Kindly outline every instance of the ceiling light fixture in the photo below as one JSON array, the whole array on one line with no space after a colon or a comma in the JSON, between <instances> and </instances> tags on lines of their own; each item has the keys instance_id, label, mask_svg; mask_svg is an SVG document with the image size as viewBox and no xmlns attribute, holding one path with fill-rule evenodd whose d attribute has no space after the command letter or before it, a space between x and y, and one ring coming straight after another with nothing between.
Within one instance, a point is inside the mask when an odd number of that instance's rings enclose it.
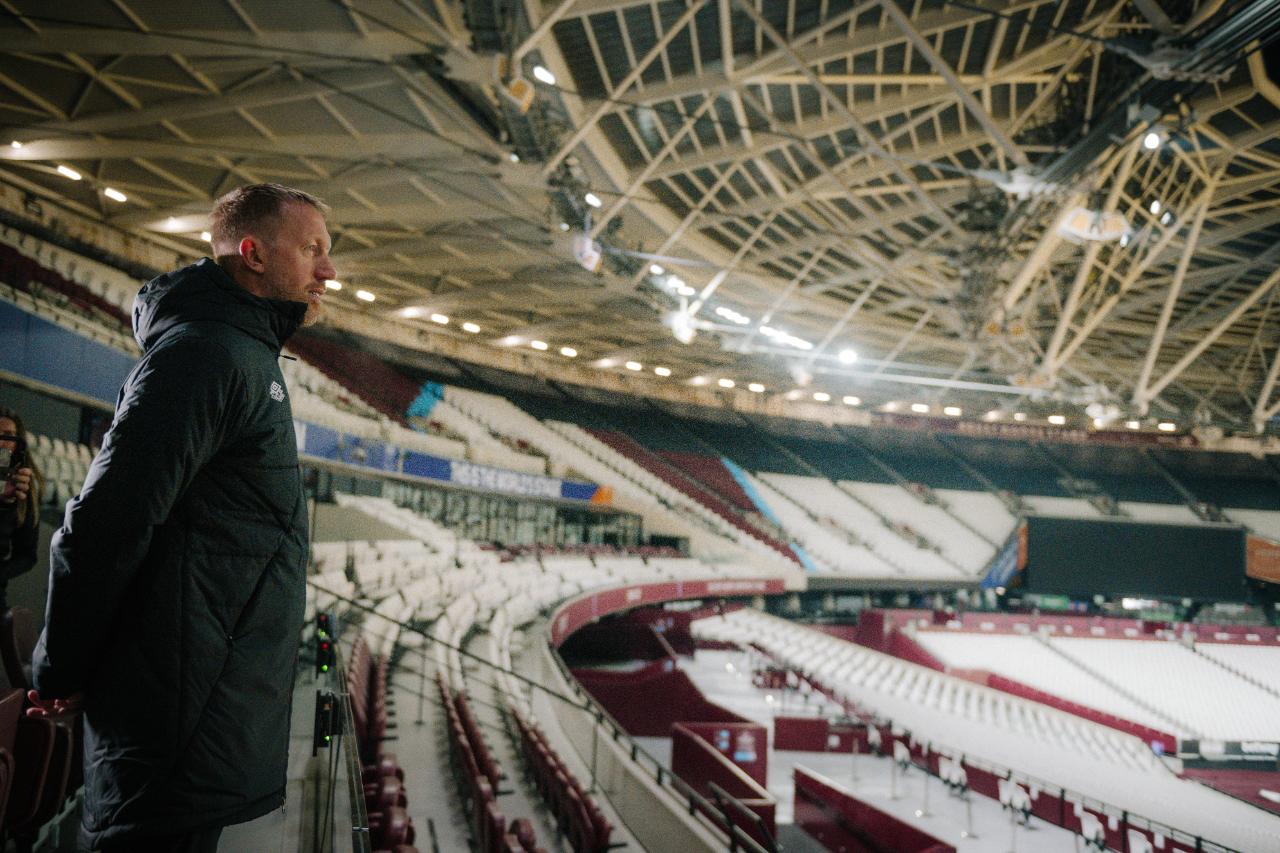
<instances>
[{"instance_id":1,"label":"ceiling light fixture","mask_svg":"<svg viewBox=\"0 0 1280 853\"><path fill-rule=\"evenodd\" d=\"M120 203L127 202L127 196L122 192L112 187L107 187L102 191L106 197Z\"/></svg>"},{"instance_id":2,"label":"ceiling light fixture","mask_svg":"<svg viewBox=\"0 0 1280 853\"><path fill-rule=\"evenodd\" d=\"M376 299L375 294L366 290L360 289L356 291L356 298L362 301L373 303Z\"/></svg>"},{"instance_id":3,"label":"ceiling light fixture","mask_svg":"<svg viewBox=\"0 0 1280 853\"><path fill-rule=\"evenodd\" d=\"M818 402L829 402L831 399L831 395L826 392L819 391L813 393L813 399Z\"/></svg>"},{"instance_id":4,"label":"ceiling light fixture","mask_svg":"<svg viewBox=\"0 0 1280 853\"><path fill-rule=\"evenodd\" d=\"M1129 420L1124 423L1127 429L1133 430L1137 430L1141 428L1141 422L1137 420Z\"/></svg>"},{"instance_id":5,"label":"ceiling light fixture","mask_svg":"<svg viewBox=\"0 0 1280 853\"><path fill-rule=\"evenodd\" d=\"M923 414L930 411L929 405L924 403L913 403L910 408L912 412Z\"/></svg>"},{"instance_id":6,"label":"ceiling light fixture","mask_svg":"<svg viewBox=\"0 0 1280 853\"><path fill-rule=\"evenodd\" d=\"M77 171L65 165L57 165L57 172L67 178L74 181L78 181L82 179L82 175Z\"/></svg>"},{"instance_id":7,"label":"ceiling light fixture","mask_svg":"<svg viewBox=\"0 0 1280 853\"><path fill-rule=\"evenodd\" d=\"M643 365L639 362L635 361L627 361L624 366L631 371L639 371L643 369Z\"/></svg>"},{"instance_id":8,"label":"ceiling light fixture","mask_svg":"<svg viewBox=\"0 0 1280 853\"><path fill-rule=\"evenodd\" d=\"M200 234L200 239L205 242L211 242L212 236L209 231L202 231ZM326 282L326 286L328 286L328 282Z\"/></svg>"},{"instance_id":9,"label":"ceiling light fixture","mask_svg":"<svg viewBox=\"0 0 1280 853\"><path fill-rule=\"evenodd\" d=\"M962 415L962 410L960 407L952 406L946 406L943 410L944 414L951 417L958 417Z\"/></svg>"},{"instance_id":10,"label":"ceiling light fixture","mask_svg":"<svg viewBox=\"0 0 1280 853\"><path fill-rule=\"evenodd\" d=\"M12 140L10 146L14 149L20 149L23 147L23 143L17 140Z\"/></svg>"},{"instance_id":11,"label":"ceiling light fixture","mask_svg":"<svg viewBox=\"0 0 1280 853\"><path fill-rule=\"evenodd\" d=\"M1165 421L1157 424L1157 429L1163 432L1175 432L1178 426L1172 422Z\"/></svg>"},{"instance_id":12,"label":"ceiling light fixture","mask_svg":"<svg viewBox=\"0 0 1280 853\"><path fill-rule=\"evenodd\" d=\"M578 352L574 347L565 346L560 348L560 354L568 358L573 358L577 356Z\"/></svg>"},{"instance_id":13,"label":"ceiling light fixture","mask_svg":"<svg viewBox=\"0 0 1280 853\"><path fill-rule=\"evenodd\" d=\"M463 330L469 333L479 333L481 330L480 326L474 323L474 322L463 322L462 326Z\"/></svg>"},{"instance_id":14,"label":"ceiling light fixture","mask_svg":"<svg viewBox=\"0 0 1280 853\"><path fill-rule=\"evenodd\" d=\"M849 349L844 349L839 352L838 357L839 361L844 364L851 364L857 361L858 356L856 351Z\"/></svg>"},{"instance_id":15,"label":"ceiling light fixture","mask_svg":"<svg viewBox=\"0 0 1280 853\"><path fill-rule=\"evenodd\" d=\"M430 315L430 320L435 323L442 325L447 325L451 319L447 316L439 313L434 313Z\"/></svg>"},{"instance_id":16,"label":"ceiling light fixture","mask_svg":"<svg viewBox=\"0 0 1280 853\"><path fill-rule=\"evenodd\" d=\"M842 398L842 402L846 405L851 406L857 406L861 404L861 400L858 396L847 395Z\"/></svg>"},{"instance_id":17,"label":"ceiling light fixture","mask_svg":"<svg viewBox=\"0 0 1280 853\"><path fill-rule=\"evenodd\" d=\"M531 340L530 343L531 348L540 351L545 351L550 347L546 342L539 340Z\"/></svg>"},{"instance_id":18,"label":"ceiling light fixture","mask_svg":"<svg viewBox=\"0 0 1280 853\"><path fill-rule=\"evenodd\" d=\"M654 368L654 373L661 377L670 377L672 372L668 367L663 366L659 366Z\"/></svg>"},{"instance_id":19,"label":"ceiling light fixture","mask_svg":"<svg viewBox=\"0 0 1280 853\"><path fill-rule=\"evenodd\" d=\"M602 207L602 202L600 198L592 192L587 192L584 196L584 201L593 208L598 208Z\"/></svg>"},{"instance_id":20,"label":"ceiling light fixture","mask_svg":"<svg viewBox=\"0 0 1280 853\"><path fill-rule=\"evenodd\" d=\"M1047 419L1050 424L1061 426L1065 424L1066 420L1065 416L1059 414L1049 415Z\"/></svg>"},{"instance_id":21,"label":"ceiling light fixture","mask_svg":"<svg viewBox=\"0 0 1280 853\"><path fill-rule=\"evenodd\" d=\"M1159 214L1162 208L1161 202L1158 200L1154 200L1150 203L1149 210L1152 215Z\"/></svg>"},{"instance_id":22,"label":"ceiling light fixture","mask_svg":"<svg viewBox=\"0 0 1280 853\"><path fill-rule=\"evenodd\" d=\"M766 390L764 385L758 382L752 382L747 386L749 391L756 393L762 393Z\"/></svg>"},{"instance_id":23,"label":"ceiling light fixture","mask_svg":"<svg viewBox=\"0 0 1280 853\"><path fill-rule=\"evenodd\" d=\"M730 389L734 388L736 384L734 380L727 378L720 378L717 383L721 388Z\"/></svg>"},{"instance_id":24,"label":"ceiling light fixture","mask_svg":"<svg viewBox=\"0 0 1280 853\"><path fill-rule=\"evenodd\" d=\"M539 81L547 85L552 86L556 85L556 76L549 70L541 65L535 65L532 71L533 76Z\"/></svg>"},{"instance_id":25,"label":"ceiling light fixture","mask_svg":"<svg viewBox=\"0 0 1280 853\"><path fill-rule=\"evenodd\" d=\"M1143 139L1143 146L1146 150L1153 151L1159 148L1162 140L1160 134L1153 130L1147 133Z\"/></svg>"},{"instance_id":26,"label":"ceiling light fixture","mask_svg":"<svg viewBox=\"0 0 1280 853\"><path fill-rule=\"evenodd\" d=\"M325 280L325 288L336 291L341 291L343 287L342 283L337 280ZM203 237L209 232L205 232L201 235Z\"/></svg>"},{"instance_id":27,"label":"ceiling light fixture","mask_svg":"<svg viewBox=\"0 0 1280 853\"><path fill-rule=\"evenodd\" d=\"M414 306L409 306L401 310L401 315L406 318L412 319L417 318L422 316L423 311L420 307Z\"/></svg>"},{"instance_id":28,"label":"ceiling light fixture","mask_svg":"<svg viewBox=\"0 0 1280 853\"><path fill-rule=\"evenodd\" d=\"M655 263L650 265L649 271L652 275L659 276L663 275L665 271L663 267Z\"/></svg>"},{"instance_id":29,"label":"ceiling light fixture","mask_svg":"<svg viewBox=\"0 0 1280 853\"><path fill-rule=\"evenodd\" d=\"M1017 412L1013 414L1013 419L1017 422L1024 422L1027 418L1027 414L1023 412Z\"/></svg>"}]
</instances>

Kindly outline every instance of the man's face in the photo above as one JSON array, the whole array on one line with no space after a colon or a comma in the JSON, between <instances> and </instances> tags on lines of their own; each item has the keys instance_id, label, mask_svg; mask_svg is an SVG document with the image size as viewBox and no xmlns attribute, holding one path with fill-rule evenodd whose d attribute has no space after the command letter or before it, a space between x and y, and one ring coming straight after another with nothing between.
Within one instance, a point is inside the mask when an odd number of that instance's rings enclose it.
<instances>
[{"instance_id":1,"label":"man's face","mask_svg":"<svg viewBox=\"0 0 1280 853\"><path fill-rule=\"evenodd\" d=\"M260 251L264 266L263 275L264 294L270 298L307 303L307 309L303 322L304 326L312 325L322 319L323 301L326 291L325 281L336 278L336 272L329 256L331 241L323 215L309 204L291 202L284 206L275 236L261 240Z\"/></svg>"},{"instance_id":2,"label":"man's face","mask_svg":"<svg viewBox=\"0 0 1280 853\"><path fill-rule=\"evenodd\" d=\"M18 433L16 424L12 419L6 418L0 418L0 434L14 435ZM13 451L17 449L16 443L10 440L0 440L0 449L5 450Z\"/></svg>"}]
</instances>

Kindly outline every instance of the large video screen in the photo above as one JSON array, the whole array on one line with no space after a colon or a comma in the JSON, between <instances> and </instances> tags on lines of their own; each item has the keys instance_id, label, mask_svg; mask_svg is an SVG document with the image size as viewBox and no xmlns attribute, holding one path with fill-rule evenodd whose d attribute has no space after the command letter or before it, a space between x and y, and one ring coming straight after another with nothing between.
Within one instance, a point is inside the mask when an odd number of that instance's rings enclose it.
<instances>
[{"instance_id":1,"label":"large video screen","mask_svg":"<svg viewBox=\"0 0 1280 853\"><path fill-rule=\"evenodd\" d=\"M1245 532L1238 528L1147 523L1121 520L1055 518L1033 516L1028 519L1027 566L1022 587L1027 592L1065 594L1082 598L1097 594L1178 597L1238 600L1244 596L1245 568Z\"/></svg>"}]
</instances>

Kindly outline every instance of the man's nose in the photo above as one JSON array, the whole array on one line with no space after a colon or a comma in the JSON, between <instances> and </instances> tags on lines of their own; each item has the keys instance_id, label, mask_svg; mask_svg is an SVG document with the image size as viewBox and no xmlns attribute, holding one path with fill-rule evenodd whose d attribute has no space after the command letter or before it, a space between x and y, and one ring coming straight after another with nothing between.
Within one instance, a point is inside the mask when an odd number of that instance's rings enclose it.
<instances>
[{"instance_id":1,"label":"man's nose","mask_svg":"<svg viewBox=\"0 0 1280 853\"><path fill-rule=\"evenodd\" d=\"M326 280L336 279L337 275L336 270L331 260L326 255L316 270L316 276L321 279Z\"/></svg>"}]
</instances>

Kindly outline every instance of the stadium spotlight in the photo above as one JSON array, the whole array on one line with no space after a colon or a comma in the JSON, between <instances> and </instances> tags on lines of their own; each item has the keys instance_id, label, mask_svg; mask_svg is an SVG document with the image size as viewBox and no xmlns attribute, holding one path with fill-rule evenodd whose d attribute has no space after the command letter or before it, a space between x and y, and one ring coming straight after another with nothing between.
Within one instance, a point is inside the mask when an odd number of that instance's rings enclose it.
<instances>
[{"instance_id":1,"label":"stadium spotlight","mask_svg":"<svg viewBox=\"0 0 1280 853\"><path fill-rule=\"evenodd\" d=\"M560 355L569 358L573 358L577 356L578 352L574 347L565 346L560 349Z\"/></svg>"},{"instance_id":2,"label":"stadium spotlight","mask_svg":"<svg viewBox=\"0 0 1280 853\"><path fill-rule=\"evenodd\" d=\"M481 328L473 322L464 322L462 325L463 330L472 334L480 332Z\"/></svg>"},{"instance_id":3,"label":"stadium spotlight","mask_svg":"<svg viewBox=\"0 0 1280 853\"><path fill-rule=\"evenodd\" d=\"M727 378L720 378L717 383L721 388L730 389L734 388L736 384L734 380Z\"/></svg>"},{"instance_id":4,"label":"stadium spotlight","mask_svg":"<svg viewBox=\"0 0 1280 853\"><path fill-rule=\"evenodd\" d=\"M546 342L539 340L532 340L530 343L531 348L540 351L545 351L550 347Z\"/></svg>"},{"instance_id":5,"label":"stadium spotlight","mask_svg":"<svg viewBox=\"0 0 1280 853\"><path fill-rule=\"evenodd\" d=\"M991 410L986 412L984 416L984 420L990 421L994 421L999 419L1002 413L998 410Z\"/></svg>"},{"instance_id":6,"label":"stadium spotlight","mask_svg":"<svg viewBox=\"0 0 1280 853\"><path fill-rule=\"evenodd\" d=\"M200 239L205 242L211 242L212 236L210 232L206 231L202 231L200 235ZM326 280L326 287L329 287L329 282Z\"/></svg>"},{"instance_id":7,"label":"stadium spotlight","mask_svg":"<svg viewBox=\"0 0 1280 853\"><path fill-rule=\"evenodd\" d=\"M1162 208L1161 202L1158 200L1152 200L1149 207L1149 212L1153 215L1159 214Z\"/></svg>"},{"instance_id":8,"label":"stadium spotlight","mask_svg":"<svg viewBox=\"0 0 1280 853\"><path fill-rule=\"evenodd\" d=\"M1018 422L1024 422L1027 418L1026 413L1022 412L1017 412L1013 414L1013 419Z\"/></svg>"},{"instance_id":9,"label":"stadium spotlight","mask_svg":"<svg viewBox=\"0 0 1280 853\"><path fill-rule=\"evenodd\" d=\"M1141 428L1141 423L1137 420L1129 420L1124 423L1127 429L1133 430L1137 430Z\"/></svg>"},{"instance_id":10,"label":"stadium spotlight","mask_svg":"<svg viewBox=\"0 0 1280 853\"><path fill-rule=\"evenodd\" d=\"M421 317L423 312L422 308L415 306L408 306L401 310L401 315L405 318L412 319Z\"/></svg>"},{"instance_id":11,"label":"stadium spotlight","mask_svg":"<svg viewBox=\"0 0 1280 853\"><path fill-rule=\"evenodd\" d=\"M325 288L336 291L341 291L343 287L342 283L337 280L325 280ZM209 232L203 232L207 234Z\"/></svg>"},{"instance_id":12,"label":"stadium spotlight","mask_svg":"<svg viewBox=\"0 0 1280 853\"><path fill-rule=\"evenodd\" d=\"M639 371L643 369L643 365L641 363L634 361L627 361L624 366L631 371Z\"/></svg>"},{"instance_id":13,"label":"stadium spotlight","mask_svg":"<svg viewBox=\"0 0 1280 853\"><path fill-rule=\"evenodd\" d=\"M598 208L602 207L602 202L600 198L592 192L587 192L584 196L584 201L593 208Z\"/></svg>"},{"instance_id":14,"label":"stadium spotlight","mask_svg":"<svg viewBox=\"0 0 1280 853\"><path fill-rule=\"evenodd\" d=\"M858 396L847 395L842 398L842 402L846 405L851 406L856 406L860 405L862 401Z\"/></svg>"},{"instance_id":15,"label":"stadium spotlight","mask_svg":"<svg viewBox=\"0 0 1280 853\"><path fill-rule=\"evenodd\" d=\"M955 406L945 406L943 410L945 415L953 417L958 417L962 415L962 408Z\"/></svg>"},{"instance_id":16,"label":"stadium spotlight","mask_svg":"<svg viewBox=\"0 0 1280 853\"><path fill-rule=\"evenodd\" d=\"M663 267L655 263L650 265L649 271L652 275L659 276L663 275L665 271Z\"/></svg>"},{"instance_id":17,"label":"stadium spotlight","mask_svg":"<svg viewBox=\"0 0 1280 853\"><path fill-rule=\"evenodd\" d=\"M898 409L900 404L896 401L890 401L883 404L883 409L888 412L896 412Z\"/></svg>"},{"instance_id":18,"label":"stadium spotlight","mask_svg":"<svg viewBox=\"0 0 1280 853\"><path fill-rule=\"evenodd\" d=\"M756 382L752 382L747 386L749 391L756 393L763 393L765 390L765 386L761 383Z\"/></svg>"},{"instance_id":19,"label":"stadium spotlight","mask_svg":"<svg viewBox=\"0 0 1280 853\"><path fill-rule=\"evenodd\" d=\"M549 70L541 65L536 65L532 71L533 76L539 81L547 85L552 86L556 85L556 76Z\"/></svg>"},{"instance_id":20,"label":"stadium spotlight","mask_svg":"<svg viewBox=\"0 0 1280 853\"><path fill-rule=\"evenodd\" d=\"M73 181L78 181L82 179L82 175L77 171L65 165L57 165L57 172L67 178Z\"/></svg>"},{"instance_id":21,"label":"stadium spotlight","mask_svg":"<svg viewBox=\"0 0 1280 853\"><path fill-rule=\"evenodd\" d=\"M856 351L851 349L845 349L840 351L838 355L839 361L843 364L851 364L857 361L858 356Z\"/></svg>"},{"instance_id":22,"label":"stadium spotlight","mask_svg":"<svg viewBox=\"0 0 1280 853\"><path fill-rule=\"evenodd\" d=\"M672 372L668 367L663 366L659 366L654 368L654 373L661 377L670 377Z\"/></svg>"},{"instance_id":23,"label":"stadium spotlight","mask_svg":"<svg viewBox=\"0 0 1280 853\"><path fill-rule=\"evenodd\" d=\"M450 318L446 315L438 313L434 313L430 316L430 320L436 324L445 325L449 323Z\"/></svg>"},{"instance_id":24,"label":"stadium spotlight","mask_svg":"<svg viewBox=\"0 0 1280 853\"><path fill-rule=\"evenodd\" d=\"M1146 150L1153 151L1159 148L1162 142L1161 135L1154 130L1147 132L1143 139L1143 146Z\"/></svg>"},{"instance_id":25,"label":"stadium spotlight","mask_svg":"<svg viewBox=\"0 0 1280 853\"><path fill-rule=\"evenodd\" d=\"M929 405L924 403L913 403L910 407L912 412L923 414L928 413L930 409Z\"/></svg>"},{"instance_id":26,"label":"stadium spotlight","mask_svg":"<svg viewBox=\"0 0 1280 853\"><path fill-rule=\"evenodd\" d=\"M1057 425L1063 425L1067 422L1065 416L1059 414L1049 415L1047 419L1050 424Z\"/></svg>"},{"instance_id":27,"label":"stadium spotlight","mask_svg":"<svg viewBox=\"0 0 1280 853\"><path fill-rule=\"evenodd\" d=\"M376 300L376 295L366 290L361 289L356 291L356 296L359 300L371 303Z\"/></svg>"},{"instance_id":28,"label":"stadium spotlight","mask_svg":"<svg viewBox=\"0 0 1280 853\"><path fill-rule=\"evenodd\" d=\"M1176 431L1177 425L1172 422L1165 421L1157 423L1157 429L1163 432L1171 432Z\"/></svg>"},{"instance_id":29,"label":"stadium spotlight","mask_svg":"<svg viewBox=\"0 0 1280 853\"><path fill-rule=\"evenodd\" d=\"M123 203L127 201L127 196L122 192L112 187L106 187L103 192L106 197L120 203Z\"/></svg>"},{"instance_id":30,"label":"stadium spotlight","mask_svg":"<svg viewBox=\"0 0 1280 853\"><path fill-rule=\"evenodd\" d=\"M824 403L830 401L831 397L829 393L821 391L813 392L813 398L815 401Z\"/></svg>"}]
</instances>

